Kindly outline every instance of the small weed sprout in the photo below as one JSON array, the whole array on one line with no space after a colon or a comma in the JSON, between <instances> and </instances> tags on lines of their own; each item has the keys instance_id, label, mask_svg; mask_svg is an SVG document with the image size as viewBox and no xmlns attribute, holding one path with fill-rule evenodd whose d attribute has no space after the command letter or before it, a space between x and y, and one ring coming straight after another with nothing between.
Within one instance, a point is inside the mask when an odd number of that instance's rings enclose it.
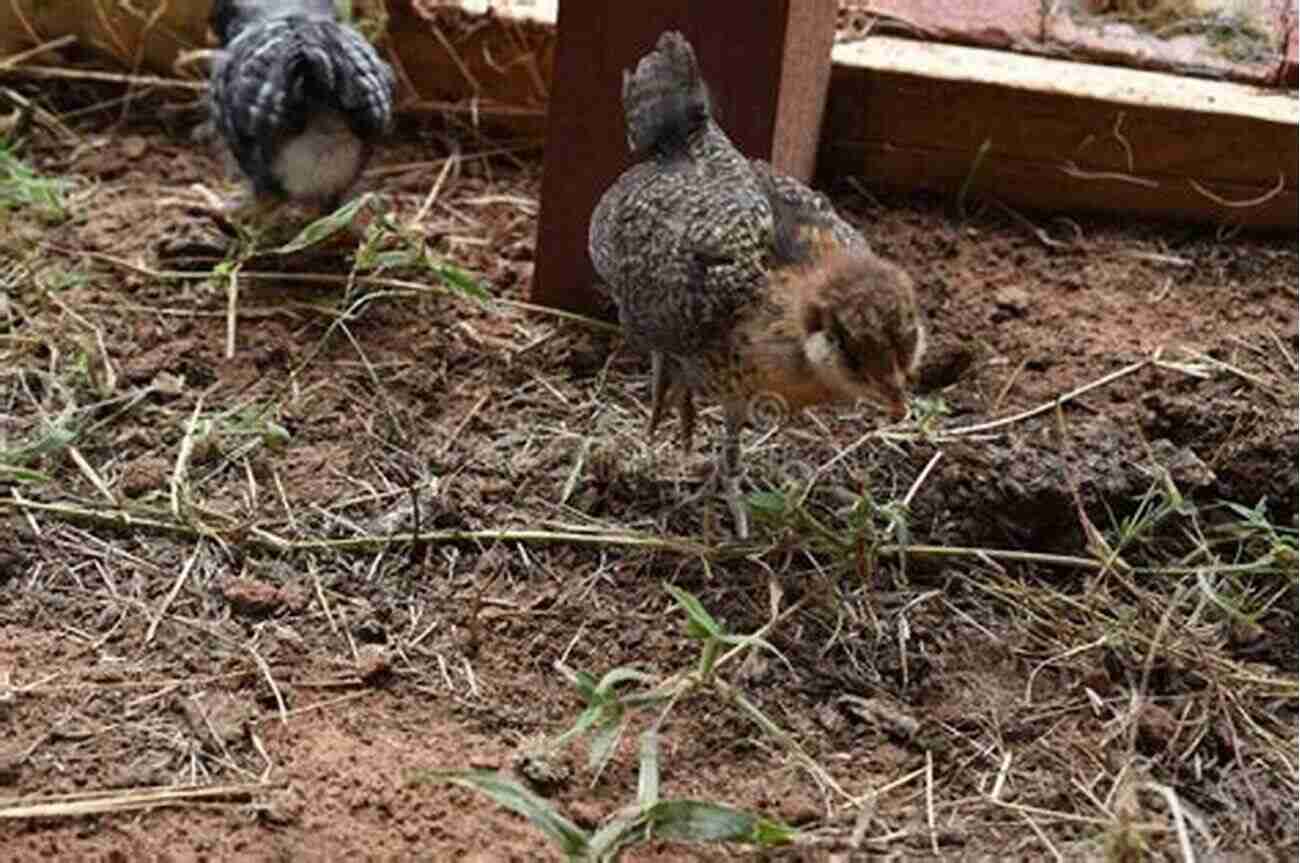
<instances>
[{"instance_id":1,"label":"small weed sprout","mask_svg":"<svg viewBox=\"0 0 1300 863\"><path fill-rule=\"evenodd\" d=\"M73 184L68 179L43 177L39 175L13 154L5 142L0 141L0 210L29 210L47 225L55 225L67 220L69 215L65 196Z\"/></svg>"},{"instance_id":2,"label":"small weed sprout","mask_svg":"<svg viewBox=\"0 0 1300 863\"><path fill-rule=\"evenodd\" d=\"M573 725L550 743L552 748L563 746L590 731L591 739L588 762L594 783L608 763L635 709L662 706L651 728L640 736L637 796L635 802L613 813L594 833L588 833L564 817L553 803L533 793L519 782L490 770L442 770L419 774L414 780L450 782L483 793L500 805L524 816L575 861L614 861L630 846L651 841L730 842L770 848L798 841L798 831L776 821L710 801L660 798L658 729L682 697L700 693L713 696L744 715L826 781L830 778L805 754L792 737L718 674L719 668L739 653L758 648L771 652L789 666L784 656L759 633L750 635L729 634L692 594L668 584L665 588L687 616L687 636L702 643L698 662L693 669L681 671L656 684L654 676L634 668L615 668L599 679L588 673L557 666L588 703ZM643 688L625 692L618 689L627 683Z\"/></svg>"},{"instance_id":3,"label":"small weed sprout","mask_svg":"<svg viewBox=\"0 0 1300 863\"><path fill-rule=\"evenodd\" d=\"M919 395L912 398L913 420L921 434L929 434L939 431L938 426L940 421L951 414L951 409L942 395Z\"/></svg>"}]
</instances>

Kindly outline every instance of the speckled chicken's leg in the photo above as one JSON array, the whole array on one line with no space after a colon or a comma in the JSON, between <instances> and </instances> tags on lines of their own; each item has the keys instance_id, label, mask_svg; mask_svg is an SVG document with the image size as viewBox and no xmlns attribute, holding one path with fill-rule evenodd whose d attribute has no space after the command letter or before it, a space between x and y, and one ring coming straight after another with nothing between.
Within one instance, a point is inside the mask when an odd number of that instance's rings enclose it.
<instances>
[{"instance_id":1,"label":"speckled chicken's leg","mask_svg":"<svg viewBox=\"0 0 1300 863\"><path fill-rule=\"evenodd\" d=\"M654 350L651 354L652 366L652 399L651 414L648 427L648 436L652 437L664 414L667 392L672 387L673 383L669 378L667 367L667 362L662 352Z\"/></svg>"},{"instance_id":2,"label":"speckled chicken's leg","mask_svg":"<svg viewBox=\"0 0 1300 863\"><path fill-rule=\"evenodd\" d=\"M714 498L724 499L733 516L734 533L737 539L746 540L750 535L748 512L741 490L740 435L746 416L745 404L724 403L724 428L712 470L709 476L696 491L677 502L669 511L673 512L692 507ZM695 410L690 389L684 386L678 408L682 415L683 429L693 428ZM706 530L712 531L712 510L705 508Z\"/></svg>"},{"instance_id":3,"label":"speckled chicken's leg","mask_svg":"<svg viewBox=\"0 0 1300 863\"><path fill-rule=\"evenodd\" d=\"M243 191L224 197L201 185L194 188L204 198L204 206L198 211L213 221L222 232L232 238L241 235L240 225L259 225L267 221L270 215L279 209L281 202L271 196L257 194L251 191Z\"/></svg>"},{"instance_id":4,"label":"speckled chicken's leg","mask_svg":"<svg viewBox=\"0 0 1300 863\"><path fill-rule=\"evenodd\" d=\"M668 407L676 408L679 419L679 441L685 454L692 450L696 412L691 390L682 380L674 361L669 360L660 352L652 352L652 402L648 433L652 438Z\"/></svg>"},{"instance_id":5,"label":"speckled chicken's leg","mask_svg":"<svg viewBox=\"0 0 1300 863\"><path fill-rule=\"evenodd\" d=\"M221 214L225 217L243 222L259 223L270 216L274 212L280 208L282 202L272 196L258 193L241 193L221 201Z\"/></svg>"},{"instance_id":6,"label":"speckled chicken's leg","mask_svg":"<svg viewBox=\"0 0 1300 863\"><path fill-rule=\"evenodd\" d=\"M734 531L738 539L747 540L750 534L748 512L741 490L740 435L746 416L746 403L733 401L724 404L724 436L722 441L717 476L721 479L722 493L733 516Z\"/></svg>"}]
</instances>

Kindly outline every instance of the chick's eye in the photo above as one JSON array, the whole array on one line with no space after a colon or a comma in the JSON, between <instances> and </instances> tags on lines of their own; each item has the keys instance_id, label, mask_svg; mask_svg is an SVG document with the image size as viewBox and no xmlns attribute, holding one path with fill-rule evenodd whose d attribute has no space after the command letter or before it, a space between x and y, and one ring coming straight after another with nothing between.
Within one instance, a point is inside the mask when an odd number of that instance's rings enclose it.
<instances>
[{"instance_id":1,"label":"chick's eye","mask_svg":"<svg viewBox=\"0 0 1300 863\"><path fill-rule=\"evenodd\" d=\"M849 340L847 330L837 316L832 313L829 316L829 323L828 332L833 342L838 346L842 348L848 344Z\"/></svg>"}]
</instances>

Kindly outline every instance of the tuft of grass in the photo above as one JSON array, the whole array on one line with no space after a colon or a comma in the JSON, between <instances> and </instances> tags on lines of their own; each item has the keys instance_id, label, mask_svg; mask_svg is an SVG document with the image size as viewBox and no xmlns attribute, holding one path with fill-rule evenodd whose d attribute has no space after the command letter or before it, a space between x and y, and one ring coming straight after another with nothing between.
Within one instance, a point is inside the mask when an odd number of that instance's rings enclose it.
<instances>
[{"instance_id":1,"label":"tuft of grass","mask_svg":"<svg viewBox=\"0 0 1300 863\"><path fill-rule=\"evenodd\" d=\"M686 635L702 645L695 668L685 669L660 681L636 668L618 667L600 677L556 665L588 703L573 725L550 742L551 750L590 734L589 764L593 784L607 765L635 710L661 707L652 727L640 736L637 800L613 813L591 834L565 818L556 806L513 779L487 770L440 770L417 774L414 781L430 780L453 783L483 793L499 805L524 816L575 861L614 861L634 845L663 840L704 843L739 843L764 849L790 844L800 839L800 832L776 820L711 801L660 798L660 754L657 731L676 705L691 693L715 697L727 708L737 711L826 782L830 777L809 758L788 734L719 674L721 667L738 654L757 648L772 653L788 666L788 660L759 633L744 635L729 633L692 594L669 584L664 587L686 617ZM630 692L619 689L629 683L638 686Z\"/></svg>"},{"instance_id":2,"label":"tuft of grass","mask_svg":"<svg viewBox=\"0 0 1300 863\"><path fill-rule=\"evenodd\" d=\"M1230 501L1202 505L1183 495L1166 468L1157 465L1152 483L1130 514L1119 519L1113 515L1105 538L1116 559L1131 558L1129 569L1169 575L1191 574L1200 577L1230 577L1277 576L1293 587L1297 584L1297 530L1272 523L1268 516L1268 500L1260 499L1253 507Z\"/></svg>"},{"instance_id":3,"label":"tuft of grass","mask_svg":"<svg viewBox=\"0 0 1300 863\"><path fill-rule=\"evenodd\" d=\"M1182 35L1201 35L1211 49L1233 62L1266 62L1274 57L1275 49L1267 32L1253 19L1248 6L1227 10L1207 10L1194 0L1112 0L1098 16L1107 20L1123 22L1150 32L1158 38L1169 38Z\"/></svg>"},{"instance_id":4,"label":"tuft of grass","mask_svg":"<svg viewBox=\"0 0 1300 863\"><path fill-rule=\"evenodd\" d=\"M799 835L796 830L777 821L714 802L682 798L659 799L659 750L656 733L648 730L641 739L637 800L611 814L597 830L589 833L565 817L552 802L533 793L520 782L490 770L434 771L415 777L414 781L438 781L456 784L486 795L500 806L524 816L573 861L617 861L633 846L658 841L709 843L731 842L769 849L789 844Z\"/></svg>"},{"instance_id":5,"label":"tuft of grass","mask_svg":"<svg viewBox=\"0 0 1300 863\"><path fill-rule=\"evenodd\" d=\"M54 375L37 370L24 370L0 375L0 380L17 392L26 394L28 402L35 407L36 417L28 434L15 441L0 428L0 479L27 483L46 482L50 478L32 465L39 460L65 450L75 442L79 434L78 411L70 389ZM36 394L30 378L52 395L56 394L62 405L57 414L51 414L42 403L44 399Z\"/></svg>"},{"instance_id":6,"label":"tuft of grass","mask_svg":"<svg viewBox=\"0 0 1300 863\"><path fill-rule=\"evenodd\" d=\"M28 210L44 223L52 225L65 221L69 216L66 197L72 184L69 180L42 176L38 174L16 156L5 142L0 142L0 210Z\"/></svg>"},{"instance_id":7,"label":"tuft of grass","mask_svg":"<svg viewBox=\"0 0 1300 863\"><path fill-rule=\"evenodd\" d=\"M224 279L259 256L270 255L284 258L318 251L332 255L330 241L351 233L359 238L351 255L352 265L350 279L400 270L413 275L426 274L434 276L453 294L484 304L491 302L492 295L480 282L460 268L438 258L429 248L424 233L399 223L376 194L366 193L343 203L337 208L302 227L288 240L283 240L282 227L279 223L233 222L240 241L213 273Z\"/></svg>"},{"instance_id":8,"label":"tuft of grass","mask_svg":"<svg viewBox=\"0 0 1300 863\"><path fill-rule=\"evenodd\" d=\"M454 294L489 306L493 296L481 283L459 267L437 258L429 248L425 233L402 224L388 212L382 212L367 225L364 237L354 255L354 271L359 274L379 275L392 270L402 270L432 275Z\"/></svg>"},{"instance_id":9,"label":"tuft of grass","mask_svg":"<svg viewBox=\"0 0 1300 863\"><path fill-rule=\"evenodd\" d=\"M370 41L375 42L387 31L389 16L385 3L363 2L358 3L353 0L335 0L335 6L340 20L350 23Z\"/></svg>"},{"instance_id":10,"label":"tuft of grass","mask_svg":"<svg viewBox=\"0 0 1300 863\"><path fill-rule=\"evenodd\" d=\"M967 219L966 204L967 198L976 176L992 147L992 138L987 138L982 141L973 158L967 174L959 190L955 201L958 217L962 222Z\"/></svg>"}]
</instances>

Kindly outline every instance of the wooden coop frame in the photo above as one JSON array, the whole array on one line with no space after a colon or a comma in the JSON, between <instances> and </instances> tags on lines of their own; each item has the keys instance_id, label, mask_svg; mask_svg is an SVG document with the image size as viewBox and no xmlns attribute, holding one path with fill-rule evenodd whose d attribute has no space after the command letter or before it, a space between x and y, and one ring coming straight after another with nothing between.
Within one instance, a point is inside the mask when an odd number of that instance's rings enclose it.
<instances>
[{"instance_id":1,"label":"wooden coop frame","mask_svg":"<svg viewBox=\"0 0 1300 863\"><path fill-rule=\"evenodd\" d=\"M591 313L602 309L586 247L588 216L602 192L629 163L622 120L621 77L666 29L681 29L695 45L722 124L741 150L803 180L850 174L876 185L985 197L1032 210L1104 211L1256 229L1294 231L1297 226L1297 105L1295 94L1246 84L888 36L833 46L836 6L833 0L756 0L743 17L704 0L668 0L631 4L603 0L559 0L532 299L542 304Z\"/></svg>"}]
</instances>

